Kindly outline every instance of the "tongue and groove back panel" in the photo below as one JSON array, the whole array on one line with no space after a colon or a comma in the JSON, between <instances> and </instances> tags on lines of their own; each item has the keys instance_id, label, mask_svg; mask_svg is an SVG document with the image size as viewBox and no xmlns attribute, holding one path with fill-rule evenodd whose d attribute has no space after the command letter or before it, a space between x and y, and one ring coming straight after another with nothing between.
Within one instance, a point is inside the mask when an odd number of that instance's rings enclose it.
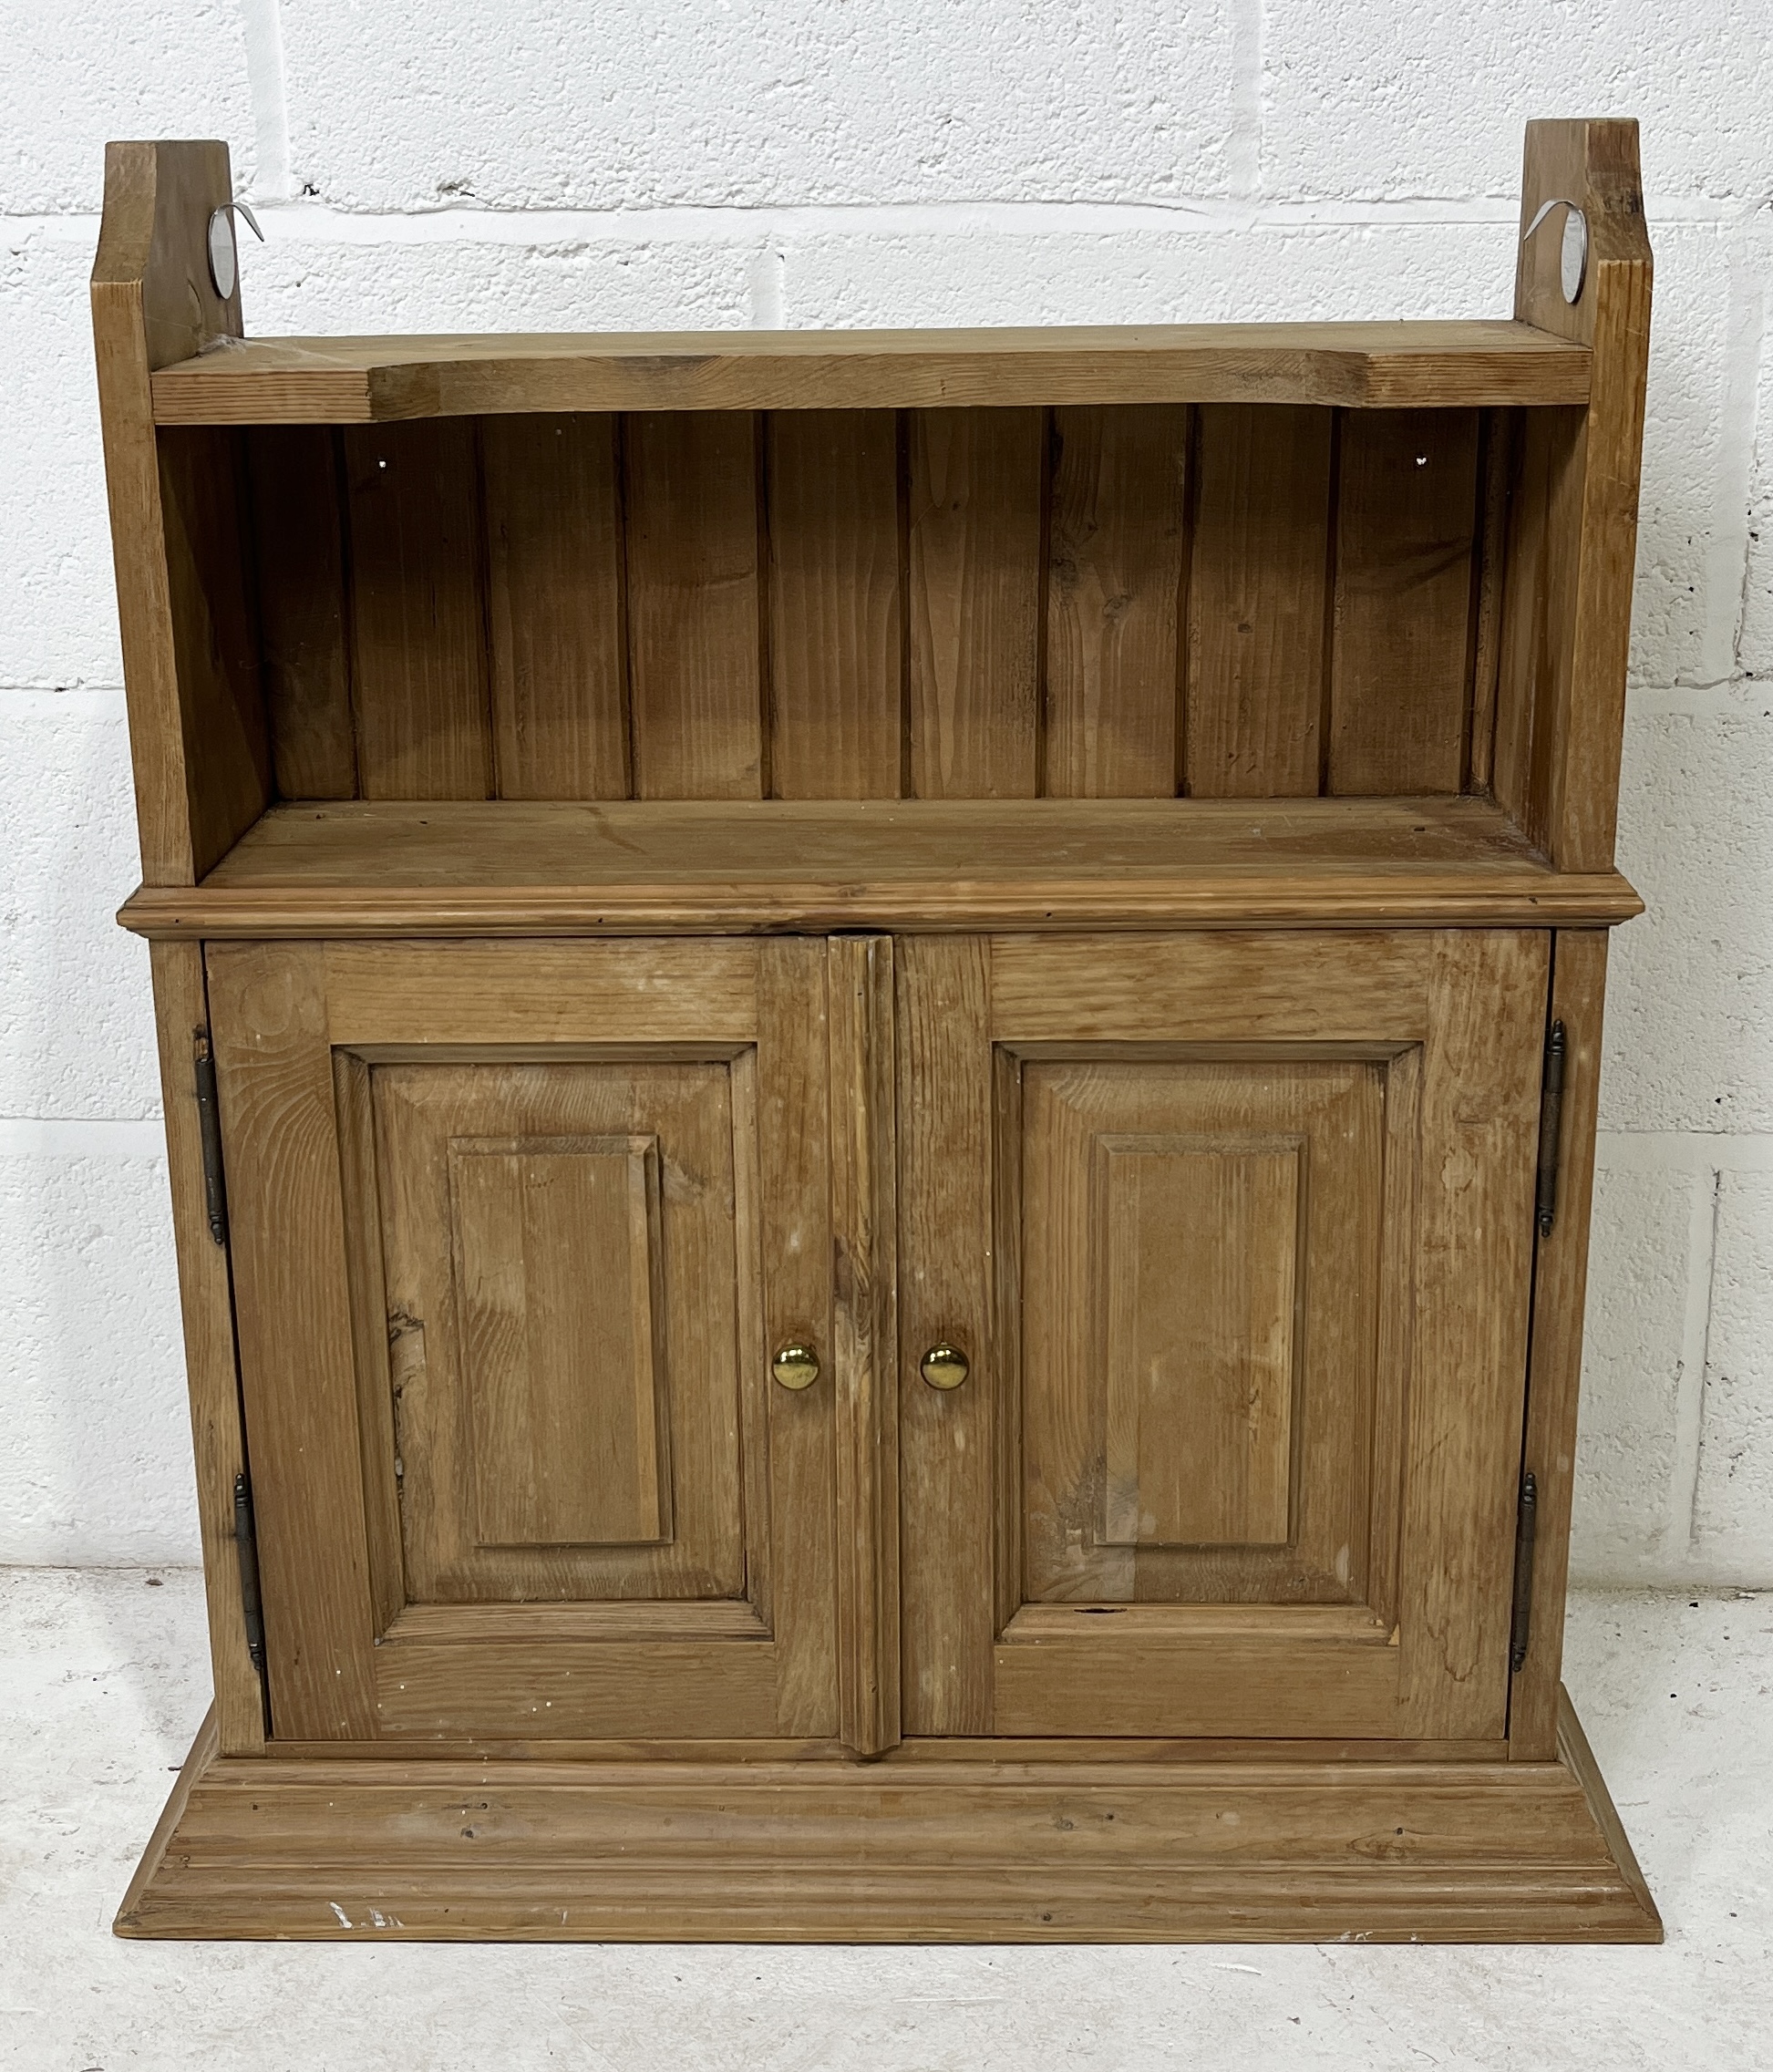
<instances>
[{"instance_id":1,"label":"tongue and groove back panel","mask_svg":"<svg viewBox=\"0 0 1773 2072\"><path fill-rule=\"evenodd\" d=\"M257 427L244 433L262 668L277 796L288 799L577 799L1240 797L1453 793L1486 785L1499 638L1500 547L1514 413L1463 409L1346 410L1275 404L490 417L348 428ZM166 430L164 457L184 440L233 436Z\"/></svg>"}]
</instances>

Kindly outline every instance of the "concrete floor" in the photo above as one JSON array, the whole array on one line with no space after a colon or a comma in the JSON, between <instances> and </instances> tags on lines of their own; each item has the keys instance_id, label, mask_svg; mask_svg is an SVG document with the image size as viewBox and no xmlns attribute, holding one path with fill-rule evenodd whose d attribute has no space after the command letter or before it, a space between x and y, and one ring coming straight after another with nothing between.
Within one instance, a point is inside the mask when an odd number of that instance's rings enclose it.
<instances>
[{"instance_id":1,"label":"concrete floor","mask_svg":"<svg viewBox=\"0 0 1773 2072\"><path fill-rule=\"evenodd\" d=\"M1670 1931L1663 1949L1138 1948L891 1950L559 1946L298 1946L119 1943L109 1919L207 1701L199 1584L190 1572L0 1571L0 2066L36 2072L523 2072L543 2067L697 2072L1145 2072L1149 2069L1491 2067L1729 2072L1773 2067L1773 1596L1589 1594L1572 1607L1567 1677Z\"/></svg>"}]
</instances>

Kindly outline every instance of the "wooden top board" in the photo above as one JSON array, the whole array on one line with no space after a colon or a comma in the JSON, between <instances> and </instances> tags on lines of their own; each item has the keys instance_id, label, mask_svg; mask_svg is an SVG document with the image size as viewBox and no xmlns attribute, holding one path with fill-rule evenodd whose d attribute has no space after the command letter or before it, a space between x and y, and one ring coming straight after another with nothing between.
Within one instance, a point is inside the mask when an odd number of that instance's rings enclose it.
<instances>
[{"instance_id":1,"label":"wooden top board","mask_svg":"<svg viewBox=\"0 0 1773 2072\"><path fill-rule=\"evenodd\" d=\"M143 887L122 910L123 924L145 935L224 937L762 932L864 927L918 929L1283 925L1604 925L1630 918L1642 905L1617 872L1557 873L1485 799L1440 797L1271 800L379 801L294 802L272 809L198 888Z\"/></svg>"},{"instance_id":2,"label":"wooden top board","mask_svg":"<svg viewBox=\"0 0 1773 2072\"><path fill-rule=\"evenodd\" d=\"M426 417L578 410L725 410L1199 402L1272 402L1370 408L1583 404L1589 397L1591 354L1586 347L1518 321L1405 321L931 331L510 335L219 340L197 356L162 367L151 376L154 416L160 425L377 422Z\"/></svg>"}]
</instances>

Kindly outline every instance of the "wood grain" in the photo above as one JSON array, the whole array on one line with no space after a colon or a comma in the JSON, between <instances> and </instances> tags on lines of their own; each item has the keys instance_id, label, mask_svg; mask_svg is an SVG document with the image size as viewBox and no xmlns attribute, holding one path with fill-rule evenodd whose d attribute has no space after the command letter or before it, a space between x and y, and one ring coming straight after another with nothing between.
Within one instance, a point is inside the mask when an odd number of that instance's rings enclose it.
<instances>
[{"instance_id":1,"label":"wood grain","mask_svg":"<svg viewBox=\"0 0 1773 2072\"><path fill-rule=\"evenodd\" d=\"M1321 784L1334 413L1314 407L1203 406L1198 416L1194 531L1189 574L1183 788L1194 798L1315 796Z\"/></svg>"},{"instance_id":2,"label":"wood grain","mask_svg":"<svg viewBox=\"0 0 1773 2072\"><path fill-rule=\"evenodd\" d=\"M529 416L488 418L479 428L484 484L492 718L497 796L506 799L625 798L631 789L624 547L619 500L618 420L604 417Z\"/></svg>"},{"instance_id":3,"label":"wood grain","mask_svg":"<svg viewBox=\"0 0 1773 2072\"><path fill-rule=\"evenodd\" d=\"M1375 407L1584 402L1590 366L1582 347L1525 322L1420 321L974 330L515 335L260 339L160 368L152 402L160 422L358 422L434 415L576 410L740 410L1263 402Z\"/></svg>"},{"instance_id":4,"label":"wood grain","mask_svg":"<svg viewBox=\"0 0 1773 2072\"><path fill-rule=\"evenodd\" d=\"M1073 1734L1091 1700L1114 1732L1238 1734L1267 1706L1278 1732L1489 1739L1500 1748L1506 1718L1508 1575L1526 1346L1532 1134L1547 958L1542 933L1452 933L1390 935L996 936L991 949L991 1035L1023 1054L1022 1188L995 1251L1022 1256L1021 1381L1026 1596L1081 1608L1071 1639L1009 1622L995 1654L996 1731ZM1293 1320L1304 1361L1294 1396L1289 1534L1283 1546L1156 1547L1117 1529L1129 1510L1142 1534L1161 1531L1164 1505L1113 1486L1113 1405L1102 1308L1129 1246L1106 1261L1108 1172L1091 1173L1090 1137L1133 1150L1308 1140L1309 1191L1298 1243L1306 1303ZM1221 1470L1199 1454L1211 1391L1198 1380L1161 1423L1192 1436L1191 1504L1217 1479L1240 1503L1239 1438ZM1216 1597L1271 1609L1273 1626L1215 1657L1219 1635L1189 1633ZM1369 1624L1342 1641L1296 1634L1282 1613L1312 1598L1366 1606ZM1185 1362L1220 1298L1208 1281L1172 1365ZM1311 1728L1282 1727L1316 1706ZM1177 1232L1165 1259L1191 1256ZM1193 1666L1163 1667L1172 1646Z\"/></svg>"},{"instance_id":5,"label":"wood grain","mask_svg":"<svg viewBox=\"0 0 1773 2072\"><path fill-rule=\"evenodd\" d=\"M1319 1058L1256 1046L1241 1061L1172 1049L1168 1057L1036 1056L1024 1062L1018 1220L999 1232L997 1250L1022 1255L1021 1372L1023 1596L1030 1605L1098 1607L1058 1621L1074 1644L1098 1646L1105 1680L1118 1685L1129 1650L1156 1647L1160 1633L1186 1644L1222 1631L1227 1605L1242 1605L1242 1632L1273 1644L1325 1634L1300 1627L1305 1607L1364 1605L1373 1565L1367 1538L1374 1490L1399 1476L1398 1454L1376 1450L1378 1397L1401 1395L1405 1377L1375 1365L1379 1311L1409 1304L1408 1262L1400 1283L1380 1279L1389 1059ZM1369 1612L1351 1626L1340 1613L1332 1635L1383 1642L1388 1628ZM1005 1631L1007 1642L1056 1636L1031 1625L1026 1606ZM1037 1670L1023 1674L1023 1717L1037 1716ZM1170 1731L1234 1732L1201 1725L1182 1703ZM1338 1735L1375 1730L1336 1717L1314 1730ZM1099 1607L1137 1606L1111 1622Z\"/></svg>"},{"instance_id":6,"label":"wood grain","mask_svg":"<svg viewBox=\"0 0 1773 2072\"><path fill-rule=\"evenodd\" d=\"M1342 794L1458 792L1463 781L1469 703L1471 569L1477 508L1478 419L1475 411L1426 410L1345 416L1340 440L1327 790Z\"/></svg>"},{"instance_id":7,"label":"wood grain","mask_svg":"<svg viewBox=\"0 0 1773 2072\"><path fill-rule=\"evenodd\" d=\"M194 752L180 681L173 620L187 575L172 556L150 395L151 373L242 331L239 295L219 298L210 275L205 241L210 212L232 196L228 147L219 141L108 144L104 211L89 291L142 869L149 883L192 884L216 859L213 839L252 791L243 771L221 759L221 809L211 801L211 768Z\"/></svg>"},{"instance_id":8,"label":"wood grain","mask_svg":"<svg viewBox=\"0 0 1773 2072\"><path fill-rule=\"evenodd\" d=\"M904 1731L909 1735L981 1735L992 1732L989 1652L995 1632L996 1509L995 1422L999 1390L992 1316L992 1064L988 1030L988 946L977 937L909 938L896 943L900 1178L899 1254L901 1350L898 1366ZM941 1393L924 1384L918 1365L926 1347L952 1343L967 1356L971 1372L961 1388Z\"/></svg>"},{"instance_id":9,"label":"wood grain","mask_svg":"<svg viewBox=\"0 0 1773 2072\"><path fill-rule=\"evenodd\" d=\"M366 1504L357 1446L357 1402L324 961L320 946L212 946L206 955L227 1171L237 1329L264 1605L272 1724L277 1731L310 1737L369 1738L375 1732Z\"/></svg>"},{"instance_id":10,"label":"wood grain","mask_svg":"<svg viewBox=\"0 0 1773 2072\"><path fill-rule=\"evenodd\" d=\"M1433 936L1432 1028L1423 1054L1424 1180L1417 1196L1417 1290L1406 1490L1400 1519L1403 1693L1398 1731L1425 1737L1499 1735L1506 1729L1508 1626L1531 1289L1534 1149L1550 958L1543 933L1448 933Z\"/></svg>"},{"instance_id":11,"label":"wood grain","mask_svg":"<svg viewBox=\"0 0 1773 2072\"><path fill-rule=\"evenodd\" d=\"M1358 932L1326 940L1310 935L1255 931L1194 936L1183 933L1149 933L1131 940L1113 936L1021 934L993 937L990 1024L994 1039L1023 1047L1101 1044L1342 1045L1376 1057L1425 1036L1429 1024L1422 939L1410 933Z\"/></svg>"},{"instance_id":12,"label":"wood grain","mask_svg":"<svg viewBox=\"0 0 1773 2072\"><path fill-rule=\"evenodd\" d=\"M1290 1536L1294 1398L1298 1347L1294 1336L1303 1146L1263 1138L1220 1146L1121 1133L1097 1139L1106 1160L1101 1219L1094 1232L1102 1278L1106 1513L1100 1524L1101 1541L1132 1547L1283 1542ZM1348 1201L1344 1213L1358 1227L1363 1204Z\"/></svg>"},{"instance_id":13,"label":"wood grain","mask_svg":"<svg viewBox=\"0 0 1773 2072\"><path fill-rule=\"evenodd\" d=\"M325 937L649 936L876 927L914 932L1052 925L1139 931L1170 927L1612 924L1642 912L1642 902L1615 871L1560 874L1532 850L1506 814L1487 799L1443 799L1277 802L933 801L606 807L370 803L273 809L201 889L141 888L121 912L123 924L149 937Z\"/></svg>"},{"instance_id":14,"label":"wood grain","mask_svg":"<svg viewBox=\"0 0 1773 2072\"><path fill-rule=\"evenodd\" d=\"M889 1755L894 1766L968 1763L1089 1763L1100 1771L1152 1764L1195 1767L1232 1764L1242 1766L1334 1765L1486 1763L1495 1756L1491 1742L1404 1742L1376 1737L1357 1741L1263 1737L958 1737L904 1738ZM543 1737L426 1737L423 1761L661 1764L685 1762L754 1765L836 1763L855 1767L854 1754L834 1739L759 1736L733 1740L665 1736L552 1739ZM419 1753L400 1741L318 1743L279 1740L274 1759L327 1764L368 1761L397 1774Z\"/></svg>"},{"instance_id":15,"label":"wood grain","mask_svg":"<svg viewBox=\"0 0 1773 2072\"><path fill-rule=\"evenodd\" d=\"M1534 709L1530 789L1520 799L1523 820L1562 868L1578 869L1611 861L1613 845L1634 561L1653 270L1645 226L1634 119L1529 123L1523 161L1521 231L1544 201L1562 195L1582 204L1589 230L1585 283L1574 305L1564 301L1560 282L1561 211L1520 250L1515 303L1518 314L1593 352L1593 378L1579 436L1563 441L1546 528L1541 572L1545 631L1541 671L1526 685L1504 677L1503 698L1531 697Z\"/></svg>"},{"instance_id":16,"label":"wood grain","mask_svg":"<svg viewBox=\"0 0 1773 2072\"><path fill-rule=\"evenodd\" d=\"M1469 751L1464 789L1482 795L1491 789L1496 743L1498 679L1500 666L1503 604L1511 495L1520 462L1522 412L1492 410L1481 415L1479 470L1481 496L1473 610L1475 620Z\"/></svg>"},{"instance_id":17,"label":"wood grain","mask_svg":"<svg viewBox=\"0 0 1773 2072\"><path fill-rule=\"evenodd\" d=\"M335 1043L367 1046L521 1046L528 1052L551 1045L623 1043L643 1030L649 1044L710 1047L755 1040L758 946L750 942L661 943L637 941L601 945L501 943L416 944L397 954L382 944L328 944L324 951L329 1030Z\"/></svg>"},{"instance_id":18,"label":"wood grain","mask_svg":"<svg viewBox=\"0 0 1773 2072\"><path fill-rule=\"evenodd\" d=\"M875 1755L895 1744L902 1732L897 1401L896 1207L892 943L882 936L851 936L830 942L828 987L831 1099L832 1315L835 1407L840 1732L847 1745L861 1755Z\"/></svg>"},{"instance_id":19,"label":"wood grain","mask_svg":"<svg viewBox=\"0 0 1773 2072\"><path fill-rule=\"evenodd\" d=\"M698 1640L711 1638L750 1640L769 1638L769 1625L747 1599L680 1599L502 1603L497 1623L500 1639L509 1642L525 1638L537 1642L648 1639ZM489 1624L483 1603L407 1603L388 1622L386 1636L404 1641L460 1641L485 1638Z\"/></svg>"},{"instance_id":20,"label":"wood grain","mask_svg":"<svg viewBox=\"0 0 1773 2072\"><path fill-rule=\"evenodd\" d=\"M1654 1935L1661 1935L1661 1923L1655 1904L1567 1691L1561 1686L1558 1695L1558 1760L1581 1786L1590 1816L1610 1855L1636 1902Z\"/></svg>"},{"instance_id":21,"label":"wood grain","mask_svg":"<svg viewBox=\"0 0 1773 2072\"><path fill-rule=\"evenodd\" d=\"M366 799L485 799L492 789L485 608L476 441L472 425L455 422L346 431L344 445L348 507L350 598L359 779Z\"/></svg>"},{"instance_id":22,"label":"wood grain","mask_svg":"<svg viewBox=\"0 0 1773 2072\"><path fill-rule=\"evenodd\" d=\"M421 1741L434 1735L520 1734L527 1727L552 1733L651 1736L674 1731L686 1721L699 1721L725 1736L769 1733L774 1720L775 1651L768 1640L717 1639L699 1642L551 1639L544 1646L527 1634L506 1640L493 1632L466 1642L389 1639L376 1653L377 1714L387 1735Z\"/></svg>"},{"instance_id":23,"label":"wood grain","mask_svg":"<svg viewBox=\"0 0 1773 2072\"><path fill-rule=\"evenodd\" d=\"M254 427L247 439L263 674L277 795L284 799L353 799L358 791L341 505L339 434L328 428Z\"/></svg>"},{"instance_id":24,"label":"wood grain","mask_svg":"<svg viewBox=\"0 0 1773 2072\"><path fill-rule=\"evenodd\" d=\"M762 707L757 419L746 413L705 417L641 413L627 420L625 487L634 792L642 799L757 798L766 793Z\"/></svg>"},{"instance_id":25,"label":"wood grain","mask_svg":"<svg viewBox=\"0 0 1773 2072\"><path fill-rule=\"evenodd\" d=\"M1045 754L1040 789L1052 797L1170 797L1176 790L1177 749L1174 686L1178 665L1178 613L1184 544L1184 500L1189 413L1180 406L1058 410L1054 416L1046 647Z\"/></svg>"},{"instance_id":26,"label":"wood grain","mask_svg":"<svg viewBox=\"0 0 1773 2072\"><path fill-rule=\"evenodd\" d=\"M242 1935L320 1940L644 1940L1026 1943L1321 1940L1655 1942L1663 1932L1572 1715L1558 1763L1139 1763L921 1760L911 1748L881 1763L253 1762L217 1760L200 1744L118 1917L118 1933L133 1937Z\"/></svg>"},{"instance_id":27,"label":"wood grain","mask_svg":"<svg viewBox=\"0 0 1773 2072\"><path fill-rule=\"evenodd\" d=\"M770 773L773 796L784 799L894 798L900 796L904 667L896 419L887 411L789 412L768 417L767 450L769 632Z\"/></svg>"},{"instance_id":28,"label":"wood grain","mask_svg":"<svg viewBox=\"0 0 1773 2072\"><path fill-rule=\"evenodd\" d=\"M1350 1737L1393 1735L1397 1727L1398 1655L1379 1634L1356 1641L1277 1643L1272 1636L1246 1641L1164 1633L1142 1643L1130 1630L1141 1614L1133 1607L1090 1624L1114 1625L1114 1638L1084 1637L1019 1644L1009 1634L994 1653L995 1708L998 1728L1008 1734L1076 1734L1087 1719L1093 1733L1170 1734L1184 1724L1207 1735L1312 1735L1329 1727Z\"/></svg>"},{"instance_id":29,"label":"wood grain","mask_svg":"<svg viewBox=\"0 0 1773 2072\"><path fill-rule=\"evenodd\" d=\"M332 1063L345 1217L346 1295L353 1333L356 1384L358 1450L363 1484L373 1632L383 1635L401 1618L407 1606L397 1385L414 1350L414 1335L391 1325L384 1252L373 1074L366 1058L345 1048L333 1049Z\"/></svg>"},{"instance_id":30,"label":"wood grain","mask_svg":"<svg viewBox=\"0 0 1773 2072\"><path fill-rule=\"evenodd\" d=\"M263 1684L247 1653L234 1522L233 1482L246 1466L228 1251L211 1236L208 1216L201 1139L194 1088L194 1036L210 1026L201 946L156 943L150 953L174 1240L176 1248L214 1699L213 1717L219 1751L232 1756L258 1756L265 1745Z\"/></svg>"},{"instance_id":31,"label":"wood grain","mask_svg":"<svg viewBox=\"0 0 1773 2072\"><path fill-rule=\"evenodd\" d=\"M1607 935L1601 932L1559 932L1553 942L1550 1018L1563 1022L1567 1044L1556 1217L1551 1235L1535 1241L1531 1345L1521 1471L1535 1474L1539 1500L1529 1655L1512 1681L1509 1718L1510 1753L1514 1760L1541 1759L1557 1749L1569 1526L1572 1493L1604 1003Z\"/></svg>"},{"instance_id":32,"label":"wood grain","mask_svg":"<svg viewBox=\"0 0 1773 2072\"><path fill-rule=\"evenodd\" d=\"M658 1138L651 1133L580 1138L451 1140L447 1156L457 1244L461 1350L470 1412L474 1540L485 1548L644 1543L672 1538L669 1420L665 1414Z\"/></svg>"},{"instance_id":33,"label":"wood grain","mask_svg":"<svg viewBox=\"0 0 1773 2072\"><path fill-rule=\"evenodd\" d=\"M160 508L167 603L183 737L191 854L198 876L223 856L272 801L271 756L259 670L251 576L244 548L247 502L238 437L198 430L161 434L160 459Z\"/></svg>"},{"instance_id":34,"label":"wood grain","mask_svg":"<svg viewBox=\"0 0 1773 2072\"><path fill-rule=\"evenodd\" d=\"M778 1347L798 1343L811 1345L830 1377L806 1391L768 1388L769 1532L778 1672L776 1730L782 1735L834 1737L839 1733L837 1446L832 1205L830 1193L831 1109L828 947L823 940L789 937L762 943L758 955L758 1144L761 1171L762 1345L752 1351L760 1369Z\"/></svg>"},{"instance_id":35,"label":"wood grain","mask_svg":"<svg viewBox=\"0 0 1773 2072\"><path fill-rule=\"evenodd\" d=\"M1561 638L1552 605L1551 570L1554 534L1571 525L1585 446L1585 415L1574 409L1526 414L1518 440L1511 477L1500 605L1491 787L1494 796L1522 829L1537 835L1542 829L1542 804L1535 790L1535 764L1550 717Z\"/></svg>"},{"instance_id":36,"label":"wood grain","mask_svg":"<svg viewBox=\"0 0 1773 2072\"><path fill-rule=\"evenodd\" d=\"M911 791L918 799L1032 797L1037 789L1044 418L1038 410L943 410L916 413L910 428L909 550Z\"/></svg>"},{"instance_id":37,"label":"wood grain","mask_svg":"<svg viewBox=\"0 0 1773 2072\"><path fill-rule=\"evenodd\" d=\"M217 950L217 1030L232 1167L241 1166L242 1344L253 1366L248 1412L275 1453L261 1515L276 1701L302 1740L659 1734L668 1716L696 1721L717 1738L778 1732L778 1718L838 1723L832 1405L772 1440L764 1311L783 1242L797 1232L814 1242L805 1264L830 1303L830 1250L789 1189L827 1182L823 1121L797 1159L759 1144L764 1118L830 1069L823 1017L773 992L763 1027L756 944L636 944L506 948L472 946ZM830 1340L860 1436L881 1333L892 1343L891 1136L847 1196L845 1318ZM778 979L823 974L823 944L769 945ZM886 1057L870 1063L849 1128L875 1132ZM892 1500L879 1418L854 1467ZM297 1149L301 1130L325 1126L334 1149L324 1158ZM480 1005L471 1021L448 1005L465 976ZM374 1299L387 1335L352 1313ZM304 1602L285 1615L294 1573Z\"/></svg>"},{"instance_id":38,"label":"wood grain","mask_svg":"<svg viewBox=\"0 0 1773 2072\"><path fill-rule=\"evenodd\" d=\"M428 1604L743 1599L747 1568L741 1476L738 1255L757 1241L735 1212L736 1118L728 1064L638 1060L452 1063L424 1057L371 1067L377 1136L377 1196L400 1473L405 1578L411 1601Z\"/></svg>"}]
</instances>

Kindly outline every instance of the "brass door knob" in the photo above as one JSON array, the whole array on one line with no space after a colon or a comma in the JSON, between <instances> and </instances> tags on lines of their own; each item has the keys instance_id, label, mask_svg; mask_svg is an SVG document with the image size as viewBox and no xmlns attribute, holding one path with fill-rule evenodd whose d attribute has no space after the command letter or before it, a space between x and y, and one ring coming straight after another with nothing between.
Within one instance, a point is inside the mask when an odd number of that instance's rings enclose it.
<instances>
[{"instance_id":1,"label":"brass door knob","mask_svg":"<svg viewBox=\"0 0 1773 2072\"><path fill-rule=\"evenodd\" d=\"M809 1387L818 1380L820 1370L819 1359L811 1347L795 1342L778 1348L772 1361L772 1372L777 1382L786 1388L797 1392Z\"/></svg>"},{"instance_id":2,"label":"brass door knob","mask_svg":"<svg viewBox=\"0 0 1773 2072\"><path fill-rule=\"evenodd\" d=\"M920 1371L924 1381L932 1387L943 1391L956 1389L966 1381L970 1371L969 1363L964 1354L951 1344L943 1342L928 1348L920 1363Z\"/></svg>"}]
</instances>

